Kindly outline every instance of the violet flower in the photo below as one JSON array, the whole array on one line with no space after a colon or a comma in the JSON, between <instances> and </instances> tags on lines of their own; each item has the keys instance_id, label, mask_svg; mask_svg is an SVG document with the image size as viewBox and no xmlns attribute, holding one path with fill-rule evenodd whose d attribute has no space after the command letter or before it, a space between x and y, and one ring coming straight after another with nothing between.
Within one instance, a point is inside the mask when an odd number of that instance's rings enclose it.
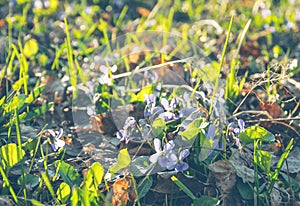
<instances>
[{"instance_id":1,"label":"violet flower","mask_svg":"<svg viewBox=\"0 0 300 206\"><path fill-rule=\"evenodd\" d=\"M179 103L179 102L178 98L174 97L173 97L170 103L169 102L167 99L163 98L161 99L161 103L165 110L174 112L177 107Z\"/></svg>"},{"instance_id":2,"label":"violet flower","mask_svg":"<svg viewBox=\"0 0 300 206\"><path fill-rule=\"evenodd\" d=\"M167 122L173 120L179 119L180 117L179 115L175 113L177 111L175 111L179 104L179 98L175 97L173 98L172 99L170 103L166 98L162 98L160 102L162 106L163 106L166 111L160 114L159 117L163 119Z\"/></svg>"},{"instance_id":3,"label":"violet flower","mask_svg":"<svg viewBox=\"0 0 300 206\"><path fill-rule=\"evenodd\" d=\"M238 128L234 128L234 130L233 130L235 134L239 135L243 130L244 132L245 127L245 123L242 119L238 119Z\"/></svg>"},{"instance_id":4,"label":"violet flower","mask_svg":"<svg viewBox=\"0 0 300 206\"><path fill-rule=\"evenodd\" d=\"M156 103L156 98L154 94L148 94L150 95L146 94L145 93L144 98L146 102L147 106L154 107L155 107Z\"/></svg>"},{"instance_id":5,"label":"violet flower","mask_svg":"<svg viewBox=\"0 0 300 206\"><path fill-rule=\"evenodd\" d=\"M154 94L145 94L144 96L146 104L145 110L144 112L144 116L145 118L149 118L155 111L155 108L158 108L154 106L156 105L156 98Z\"/></svg>"},{"instance_id":6,"label":"violet flower","mask_svg":"<svg viewBox=\"0 0 300 206\"><path fill-rule=\"evenodd\" d=\"M245 123L242 119L238 119L238 126L239 127L235 128L232 126L230 126L230 130L234 132L237 136L238 135L245 130ZM237 146L240 148L242 146L240 141L239 138L234 136L235 144Z\"/></svg>"},{"instance_id":7,"label":"violet flower","mask_svg":"<svg viewBox=\"0 0 300 206\"><path fill-rule=\"evenodd\" d=\"M65 145L65 140L64 142L61 138L63 134L63 130L61 127L56 135L55 132L53 130L49 129L48 131L52 137L53 139L53 143L50 143L51 146L53 151L55 152L59 150L59 149L64 147Z\"/></svg>"},{"instance_id":8,"label":"violet flower","mask_svg":"<svg viewBox=\"0 0 300 206\"><path fill-rule=\"evenodd\" d=\"M189 165L185 162L183 162L183 158L184 159L188 156L189 156L190 153L188 149L185 149L181 151L179 155L178 161L175 167L175 170L182 172L188 169L189 167Z\"/></svg>"},{"instance_id":9,"label":"violet flower","mask_svg":"<svg viewBox=\"0 0 300 206\"><path fill-rule=\"evenodd\" d=\"M134 117L130 116L126 119L123 129L124 127L124 130L127 130L130 126L130 128L134 128L136 125L136 121Z\"/></svg>"},{"instance_id":10,"label":"violet flower","mask_svg":"<svg viewBox=\"0 0 300 206\"><path fill-rule=\"evenodd\" d=\"M128 144L129 140L129 135L128 135L126 130L119 130L117 133L117 138L121 141L125 141L125 144Z\"/></svg>"},{"instance_id":11,"label":"violet flower","mask_svg":"<svg viewBox=\"0 0 300 206\"><path fill-rule=\"evenodd\" d=\"M130 116L126 119L126 120L124 124L123 129L119 130L116 135L117 135L117 137L120 141L124 141L126 145L127 144L128 144L131 132L133 131L131 131L136 125L136 121L134 117Z\"/></svg>"},{"instance_id":12,"label":"violet flower","mask_svg":"<svg viewBox=\"0 0 300 206\"><path fill-rule=\"evenodd\" d=\"M161 141L157 138L155 138L154 141L154 146L156 153L150 156L149 160L154 163L157 162L159 163L161 167L164 167L168 169L169 170L171 170L175 168L178 162L178 159L173 149L175 145L173 141L172 140L165 144L163 148L163 150L161 150Z\"/></svg>"}]
</instances>

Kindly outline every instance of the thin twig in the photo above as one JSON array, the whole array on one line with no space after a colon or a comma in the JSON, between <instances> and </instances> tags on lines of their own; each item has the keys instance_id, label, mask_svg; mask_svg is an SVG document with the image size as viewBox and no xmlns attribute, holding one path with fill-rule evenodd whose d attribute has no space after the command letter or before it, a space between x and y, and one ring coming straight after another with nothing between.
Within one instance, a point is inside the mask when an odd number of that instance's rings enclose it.
<instances>
[{"instance_id":1,"label":"thin twig","mask_svg":"<svg viewBox=\"0 0 300 206\"><path fill-rule=\"evenodd\" d=\"M185 63L190 59L193 57L188 57L188 58L177 60L172 61L157 65L144 67L145 68L139 68L141 69L136 68L133 72L126 72L121 74L115 75L112 76L112 79L117 79L130 76L134 74L140 73L150 70L162 67L173 64L178 63Z\"/></svg>"}]
</instances>

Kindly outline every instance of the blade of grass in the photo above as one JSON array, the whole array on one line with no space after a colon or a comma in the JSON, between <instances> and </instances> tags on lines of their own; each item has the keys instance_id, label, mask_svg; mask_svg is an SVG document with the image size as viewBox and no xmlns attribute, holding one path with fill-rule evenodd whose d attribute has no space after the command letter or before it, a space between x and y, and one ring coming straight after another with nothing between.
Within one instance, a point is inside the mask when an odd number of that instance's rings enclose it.
<instances>
[{"instance_id":1,"label":"blade of grass","mask_svg":"<svg viewBox=\"0 0 300 206\"><path fill-rule=\"evenodd\" d=\"M234 16L232 15L229 25L229 26L228 30L227 35L224 46L222 53L222 55L219 66L219 70L217 71L218 73L218 77L215 83L214 88L212 99L212 103L211 103L209 111L209 115L213 114L212 113L213 108L214 104L215 95L216 95L219 84L219 78L220 74L224 61L227 48L229 40L231 28L232 28L233 20Z\"/></svg>"},{"instance_id":2,"label":"blade of grass","mask_svg":"<svg viewBox=\"0 0 300 206\"><path fill-rule=\"evenodd\" d=\"M19 205L18 199L15 192L14 191L11 185L10 184L10 183L1 165L0 170L0 172L3 179L5 183L9 189L10 192L13 198L17 205L18 203Z\"/></svg>"},{"instance_id":3,"label":"blade of grass","mask_svg":"<svg viewBox=\"0 0 300 206\"><path fill-rule=\"evenodd\" d=\"M41 172L42 178L52 197L54 199L56 199L56 196L53 188L48 177L46 173L42 172L42 174Z\"/></svg>"},{"instance_id":4,"label":"blade of grass","mask_svg":"<svg viewBox=\"0 0 300 206\"><path fill-rule=\"evenodd\" d=\"M77 83L77 71L74 63L73 54L73 50L71 44L69 29L68 25L67 20L68 19L64 18L65 27L66 39L67 50L68 68L68 74L70 78L71 85L72 85L74 89L73 90L73 94L76 99L77 94L76 89L75 90Z\"/></svg>"},{"instance_id":5,"label":"blade of grass","mask_svg":"<svg viewBox=\"0 0 300 206\"><path fill-rule=\"evenodd\" d=\"M21 158L22 150L21 132L20 127L20 122L18 113L18 109L15 109L16 122L15 122L17 137L17 151L18 159L21 159ZM27 191L25 183L25 178L22 178L22 183L24 198L25 201L27 201ZM25 174L24 168L23 161L21 160L21 168L22 174Z\"/></svg>"},{"instance_id":6,"label":"blade of grass","mask_svg":"<svg viewBox=\"0 0 300 206\"><path fill-rule=\"evenodd\" d=\"M270 184L268 188L268 195L270 195L274 186L275 182L277 179L279 175L279 173L282 167L284 162L287 158L291 151L293 147L293 145L294 139L291 139L289 143L281 156L278 162L275 170L272 176L272 179Z\"/></svg>"},{"instance_id":7,"label":"blade of grass","mask_svg":"<svg viewBox=\"0 0 300 206\"><path fill-rule=\"evenodd\" d=\"M175 184L187 194L190 198L194 200L195 198L196 200L196 196L182 183L177 177L173 176L172 175L171 179Z\"/></svg>"}]
</instances>

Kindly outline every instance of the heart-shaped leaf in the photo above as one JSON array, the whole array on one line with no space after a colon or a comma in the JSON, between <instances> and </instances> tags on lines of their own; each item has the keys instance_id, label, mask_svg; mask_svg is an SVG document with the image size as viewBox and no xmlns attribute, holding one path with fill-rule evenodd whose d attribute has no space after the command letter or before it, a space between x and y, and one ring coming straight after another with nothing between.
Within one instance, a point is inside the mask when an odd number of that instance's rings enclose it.
<instances>
[{"instance_id":1,"label":"heart-shaped leaf","mask_svg":"<svg viewBox=\"0 0 300 206\"><path fill-rule=\"evenodd\" d=\"M253 142L255 140L260 140L268 142L272 142L275 141L275 136L267 130L265 128L258 126L252 126L245 129L245 130L240 133L239 138L244 144L248 144Z\"/></svg>"}]
</instances>

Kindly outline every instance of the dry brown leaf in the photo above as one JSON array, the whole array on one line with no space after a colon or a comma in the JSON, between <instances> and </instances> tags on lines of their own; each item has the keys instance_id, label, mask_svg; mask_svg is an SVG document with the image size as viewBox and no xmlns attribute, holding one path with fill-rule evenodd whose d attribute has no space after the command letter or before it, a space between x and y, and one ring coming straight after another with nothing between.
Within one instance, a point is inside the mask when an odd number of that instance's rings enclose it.
<instances>
[{"instance_id":1,"label":"dry brown leaf","mask_svg":"<svg viewBox=\"0 0 300 206\"><path fill-rule=\"evenodd\" d=\"M234 169L228 161L224 160L219 160L221 161L218 161L209 165L209 168L211 172L210 174L214 180L218 189L219 189L220 193L224 195L229 194L235 185L236 183L236 173Z\"/></svg>"},{"instance_id":2,"label":"dry brown leaf","mask_svg":"<svg viewBox=\"0 0 300 206\"><path fill-rule=\"evenodd\" d=\"M136 194L135 192L132 178L127 176L127 177L122 178L115 181L112 186L113 192L112 201L112 205L114 206L118 206L127 205L128 202L134 202L136 199Z\"/></svg>"}]
</instances>

